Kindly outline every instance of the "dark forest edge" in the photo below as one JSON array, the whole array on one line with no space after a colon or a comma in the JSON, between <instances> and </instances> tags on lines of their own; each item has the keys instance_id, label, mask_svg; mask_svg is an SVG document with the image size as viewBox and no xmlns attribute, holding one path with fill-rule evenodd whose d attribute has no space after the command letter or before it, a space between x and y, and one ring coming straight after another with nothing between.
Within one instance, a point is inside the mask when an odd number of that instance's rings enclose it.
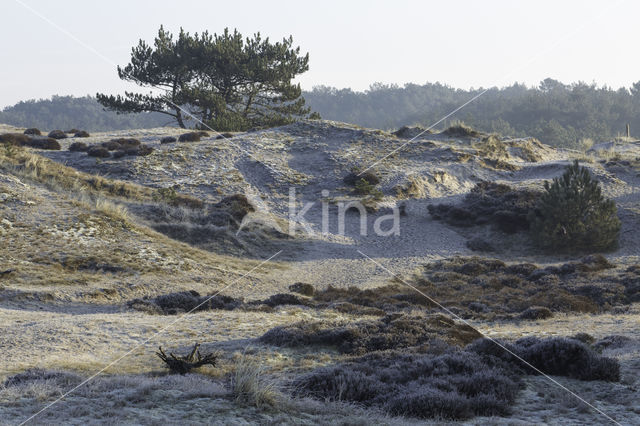
<instances>
[{"instance_id":1,"label":"dark forest edge","mask_svg":"<svg viewBox=\"0 0 640 426\"><path fill-rule=\"evenodd\" d=\"M516 137L532 136L552 146L581 148L591 140L598 142L626 135L626 124L630 125L632 137L640 130L640 81L629 88L614 89L580 82L567 85L552 79L547 79L534 88L518 84L503 88L492 88L445 123L441 123L436 127L444 128L455 120L462 120L478 130ZM388 130L415 124L430 125L485 89L463 90L436 83L428 83L424 85L408 84L403 86L375 84L364 92L320 86L303 93L307 105L326 119L341 121L368 127ZM47 129L70 127L78 127L93 131L116 130L157 127L171 124L169 118L157 113L126 114L120 115L107 111L92 97L55 96L51 99L23 101L0 112L0 123L26 127L32 126Z\"/></svg>"}]
</instances>

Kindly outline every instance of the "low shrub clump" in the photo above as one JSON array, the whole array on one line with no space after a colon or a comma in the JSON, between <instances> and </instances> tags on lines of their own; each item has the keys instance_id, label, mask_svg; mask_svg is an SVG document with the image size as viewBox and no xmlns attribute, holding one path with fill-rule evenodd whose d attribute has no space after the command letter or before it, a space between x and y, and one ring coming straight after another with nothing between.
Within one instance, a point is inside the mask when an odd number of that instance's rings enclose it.
<instances>
[{"instance_id":1,"label":"low shrub clump","mask_svg":"<svg viewBox=\"0 0 640 426\"><path fill-rule=\"evenodd\" d=\"M79 138L83 138L90 137L90 134L87 132L83 130L78 131L74 132L73 131L74 137Z\"/></svg>"},{"instance_id":2,"label":"low shrub clump","mask_svg":"<svg viewBox=\"0 0 640 426\"><path fill-rule=\"evenodd\" d=\"M295 283L291 285L288 287L290 291L296 293L301 294L307 296L313 296L315 293L315 288L313 285L299 282L300 283Z\"/></svg>"},{"instance_id":3,"label":"low shrub clump","mask_svg":"<svg viewBox=\"0 0 640 426\"><path fill-rule=\"evenodd\" d=\"M170 136L166 136L166 137L161 138L160 143L163 144L173 143L177 141L178 140L174 137Z\"/></svg>"},{"instance_id":4,"label":"low shrub clump","mask_svg":"<svg viewBox=\"0 0 640 426\"><path fill-rule=\"evenodd\" d=\"M508 349L510 353L489 339L478 340L468 347L467 350L486 356L497 357L511 364L529 374L540 374L537 370L545 374L564 376L587 381L599 380L615 382L620 381L620 366L617 360L601 356L592 347L576 339L558 337L543 339L532 337L526 337L511 343L500 342L500 344ZM514 356L513 353L535 368L533 369Z\"/></svg>"},{"instance_id":5,"label":"low shrub clump","mask_svg":"<svg viewBox=\"0 0 640 426\"><path fill-rule=\"evenodd\" d=\"M67 134L61 130L52 130L48 135L49 138L58 139L62 139L67 138Z\"/></svg>"},{"instance_id":6,"label":"low shrub clump","mask_svg":"<svg viewBox=\"0 0 640 426\"><path fill-rule=\"evenodd\" d=\"M56 139L47 137L47 138L32 139L24 143L23 146L28 146L34 148L48 150L60 150L61 148L60 144Z\"/></svg>"},{"instance_id":7,"label":"low shrub clump","mask_svg":"<svg viewBox=\"0 0 640 426\"><path fill-rule=\"evenodd\" d=\"M10 146L25 146L38 149L53 150L57 150L61 149L60 145L57 140L50 138L31 138L29 135L16 133L9 133L0 135L0 143Z\"/></svg>"},{"instance_id":8,"label":"low shrub clump","mask_svg":"<svg viewBox=\"0 0 640 426\"><path fill-rule=\"evenodd\" d=\"M615 247L618 240L621 224L617 216L617 209L615 203L611 200L604 198L598 181L594 179L588 169L580 166L577 160L572 165L568 166L564 174L559 178L555 178L552 183L545 182L545 191L538 200L535 211L530 212L531 232L533 240L542 248L552 251L576 251L580 252L609 250Z\"/></svg>"},{"instance_id":9,"label":"low shrub clump","mask_svg":"<svg viewBox=\"0 0 640 426\"><path fill-rule=\"evenodd\" d=\"M74 142L69 146L68 150L71 152L87 152L89 149L88 145L83 142Z\"/></svg>"},{"instance_id":10,"label":"low shrub clump","mask_svg":"<svg viewBox=\"0 0 640 426\"><path fill-rule=\"evenodd\" d=\"M152 154L154 150L153 148L147 145L140 145L138 146L132 147L124 149L119 149L113 153L114 158L121 158L125 156L146 156Z\"/></svg>"},{"instance_id":11,"label":"low shrub clump","mask_svg":"<svg viewBox=\"0 0 640 426\"><path fill-rule=\"evenodd\" d=\"M477 184L459 205L446 204L428 205L428 211L435 220L441 220L452 226L466 227L478 225L490 224L505 233L513 233L529 229L529 213L537 204L541 196L540 192L527 189L516 189L504 184L483 181Z\"/></svg>"},{"instance_id":12,"label":"low shrub clump","mask_svg":"<svg viewBox=\"0 0 640 426\"><path fill-rule=\"evenodd\" d=\"M498 260L477 257L449 259L426 264L421 274L410 281L411 285L465 318L494 319L517 319L532 320L543 319L556 312L578 312L593 313L606 311L615 307L632 303L640 298L640 273L625 271L612 273L608 271L615 267L602 256L586 256L579 261L543 268L530 263L508 264ZM329 287L315 292L312 299L319 308L342 310L341 305L347 304L349 313L364 315L378 315L393 312L409 312L416 309L438 311L438 307L430 300L407 286L391 284L374 289L346 288Z\"/></svg>"},{"instance_id":13,"label":"low shrub clump","mask_svg":"<svg viewBox=\"0 0 640 426\"><path fill-rule=\"evenodd\" d=\"M512 343L498 342L501 346L488 339L478 339L463 349L442 345L435 345L430 348L412 353L380 350L336 365L319 368L294 379L292 385L298 395L309 396L323 400L342 401L380 408L391 414L422 418L461 420L477 416L502 416L508 413L522 387L522 377L529 374L539 374L538 370L546 374L565 376L581 380L620 381L620 366L616 360L600 356L589 346L577 340L562 338L541 339L528 337Z\"/></svg>"},{"instance_id":14,"label":"low shrub clump","mask_svg":"<svg viewBox=\"0 0 640 426\"><path fill-rule=\"evenodd\" d=\"M134 309L153 314L172 315L188 312L194 312L218 309L227 310L233 310L242 305L243 301L239 299L235 299L229 296L218 295L212 296L202 296L197 292L193 290L167 294L152 298L135 299L128 302L128 306Z\"/></svg>"},{"instance_id":15,"label":"low shrub clump","mask_svg":"<svg viewBox=\"0 0 640 426\"><path fill-rule=\"evenodd\" d=\"M325 346L335 346L341 353L350 354L363 354L379 350L394 349L402 349L427 345L435 340L447 342L452 345L463 346L481 337L477 331L469 326L457 323L441 315L434 315L428 316L393 314L377 320L346 323L302 322L291 325L282 326L271 329L260 338L261 342L278 346L287 346L291 347L316 345Z\"/></svg>"},{"instance_id":16,"label":"low shrub clump","mask_svg":"<svg viewBox=\"0 0 640 426\"><path fill-rule=\"evenodd\" d=\"M214 205L214 208L226 211L231 215L237 225L239 225L244 217L251 212L255 212L255 208L245 195L241 194L235 194L230 196L225 197L221 201Z\"/></svg>"},{"instance_id":17,"label":"low shrub clump","mask_svg":"<svg viewBox=\"0 0 640 426\"><path fill-rule=\"evenodd\" d=\"M70 134L74 134L80 132L81 130L75 128L71 128L71 129L65 131L65 133Z\"/></svg>"},{"instance_id":18,"label":"low shrub clump","mask_svg":"<svg viewBox=\"0 0 640 426\"><path fill-rule=\"evenodd\" d=\"M24 131L25 136L26 135L35 135L39 136L41 135L41 131L39 129L35 128L29 128Z\"/></svg>"},{"instance_id":19,"label":"low shrub clump","mask_svg":"<svg viewBox=\"0 0 640 426\"><path fill-rule=\"evenodd\" d=\"M550 318L554 315L551 310L545 307L535 306L528 308L518 315L520 319L531 320L537 320Z\"/></svg>"},{"instance_id":20,"label":"low shrub clump","mask_svg":"<svg viewBox=\"0 0 640 426\"><path fill-rule=\"evenodd\" d=\"M0 143L7 145L18 146L22 146L28 143L32 140L29 136L25 134L13 133L6 133L4 134L0 134Z\"/></svg>"},{"instance_id":21,"label":"low shrub clump","mask_svg":"<svg viewBox=\"0 0 640 426\"><path fill-rule=\"evenodd\" d=\"M118 139L113 139L107 142L104 142L100 145L110 151L123 150L133 149L137 148L141 144L139 140L134 138L116 138Z\"/></svg>"},{"instance_id":22,"label":"low shrub clump","mask_svg":"<svg viewBox=\"0 0 640 426\"><path fill-rule=\"evenodd\" d=\"M181 135L178 137L179 142L196 142L201 140L202 134L201 132L189 132ZM208 135L205 131L205 135L208 136Z\"/></svg>"},{"instance_id":23,"label":"low shrub clump","mask_svg":"<svg viewBox=\"0 0 640 426\"><path fill-rule=\"evenodd\" d=\"M224 133L220 133L216 138L217 140L224 139L229 139L233 137L234 135L233 133L227 132L222 132Z\"/></svg>"},{"instance_id":24,"label":"low shrub clump","mask_svg":"<svg viewBox=\"0 0 640 426\"><path fill-rule=\"evenodd\" d=\"M472 352L449 350L442 354L407 354L395 352L380 352L364 356L342 364L318 369L295 379L293 385L299 395L331 400L348 402L380 408L391 414L411 417L461 420L477 416L507 415L521 387L520 378L499 363L487 363L482 357Z\"/></svg>"},{"instance_id":25,"label":"low shrub clump","mask_svg":"<svg viewBox=\"0 0 640 426\"><path fill-rule=\"evenodd\" d=\"M100 146L91 146L87 151L87 155L92 157L101 158L109 158L111 155L108 149L104 147Z\"/></svg>"}]
</instances>

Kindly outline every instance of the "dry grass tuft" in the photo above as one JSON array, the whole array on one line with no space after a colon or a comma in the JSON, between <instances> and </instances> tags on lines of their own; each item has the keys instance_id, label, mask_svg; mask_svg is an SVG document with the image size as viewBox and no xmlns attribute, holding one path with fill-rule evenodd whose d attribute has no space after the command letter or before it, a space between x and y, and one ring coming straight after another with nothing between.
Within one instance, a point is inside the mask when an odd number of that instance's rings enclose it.
<instances>
[{"instance_id":1,"label":"dry grass tuft","mask_svg":"<svg viewBox=\"0 0 640 426\"><path fill-rule=\"evenodd\" d=\"M267 376L266 368L256 360L248 357L245 352L237 361L235 371L232 377L231 384L231 390L237 402L254 406L258 408L271 407L276 407L282 398L282 394L278 390L275 381Z\"/></svg>"}]
</instances>

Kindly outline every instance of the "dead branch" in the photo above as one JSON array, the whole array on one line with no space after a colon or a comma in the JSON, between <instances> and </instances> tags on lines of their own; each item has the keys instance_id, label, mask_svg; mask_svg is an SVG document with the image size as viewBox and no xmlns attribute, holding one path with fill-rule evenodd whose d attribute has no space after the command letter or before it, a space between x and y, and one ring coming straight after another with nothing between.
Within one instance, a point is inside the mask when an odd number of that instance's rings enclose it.
<instances>
[{"instance_id":1,"label":"dead branch","mask_svg":"<svg viewBox=\"0 0 640 426\"><path fill-rule=\"evenodd\" d=\"M202 357L199 351L199 345L197 342L190 353L184 356L177 356L170 352L168 357L160 346L159 351L155 353L161 360L165 362L172 373L186 374L191 370L202 366L208 364L215 367L220 354L218 353L211 353Z\"/></svg>"}]
</instances>

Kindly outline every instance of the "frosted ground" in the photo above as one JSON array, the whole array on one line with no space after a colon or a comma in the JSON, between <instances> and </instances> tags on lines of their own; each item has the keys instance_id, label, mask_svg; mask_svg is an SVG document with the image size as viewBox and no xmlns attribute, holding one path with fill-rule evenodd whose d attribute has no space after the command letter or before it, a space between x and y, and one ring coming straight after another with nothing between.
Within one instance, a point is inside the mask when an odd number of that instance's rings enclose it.
<instances>
[{"instance_id":1,"label":"frosted ground","mask_svg":"<svg viewBox=\"0 0 640 426\"><path fill-rule=\"evenodd\" d=\"M0 389L0 422L18 424L82 380L131 350L129 355L32 421L36 423L83 423L198 424L298 423L399 424L416 422L340 403L323 403L307 399L286 399L275 409L239 403L229 391L228 378L239 358L257 360L272 381L330 363L336 354L330 349L301 352L285 348L263 347L254 340L275 326L306 320L355 321L364 317L347 312L282 305L271 311L208 311L189 314L164 330L177 317L146 314L129 308L127 301L190 289L206 295L224 288L224 294L251 301L287 292L290 284L303 281L319 288L354 286L372 288L387 284L392 277L358 252L365 253L393 273L408 280L422 264L454 256L477 255L465 245L470 237L487 235L487 229L457 229L431 219L426 208L428 203L457 202L480 180L502 182L519 188L540 187L542 181L559 175L570 160L580 157L602 183L605 195L616 200L623 225L620 248L606 257L620 270L638 263L638 209L640 177L628 160L640 156L639 144L611 144L586 152L557 150L530 139L506 139L507 154L492 162L480 154L475 139L427 133L374 166L383 194L371 221L401 204L408 214L401 216L399 236L360 235L357 215L347 215L346 234L338 235L336 222L330 222L328 235L321 232L321 201L333 204L354 198L342 178L354 168L372 164L407 141L386 132L326 121L308 121L280 128L235 135L227 140L209 136L199 142L160 144L161 137L180 135L184 130L169 128L91 134L90 138L61 140L62 151L31 151L76 170L155 189L177 185L176 190L213 204L232 194L244 194L258 208L248 226L237 233L222 229L208 229L216 238L206 241L179 241L157 231L159 218L148 213L153 200L111 196L95 201L56 182L3 167L0 173L1 236L0 269L16 269L0 282L0 338L2 379L35 367L54 374ZM596 314L556 314L550 319L530 321L473 321L473 326L493 338L569 336L582 331L598 339L615 334L634 339L625 347L606 349L602 354L619 359L623 371L621 383L587 382L564 378L558 380L623 424L639 424L640 306L636 303L619 312ZM530 377L509 418L476 418L468 423L526 424L533 423L568 424L603 423L607 420L541 377ZM204 349L224 352L219 368L203 367L198 375L168 376L154 352L158 345L183 353L197 341ZM72 142L98 143L118 137L134 137L156 149L150 156L100 160L66 150ZM532 262L544 266L567 262L570 258L534 254L519 237L501 237L502 251L488 255L509 262ZM272 229L286 227L291 187L296 189L298 207L315 202L305 217L315 233L286 236ZM188 209L171 211L172 226L193 227ZM90 258L115 268L77 268ZM2 126L0 133L25 130ZM282 250L272 262L260 263Z\"/></svg>"}]
</instances>

